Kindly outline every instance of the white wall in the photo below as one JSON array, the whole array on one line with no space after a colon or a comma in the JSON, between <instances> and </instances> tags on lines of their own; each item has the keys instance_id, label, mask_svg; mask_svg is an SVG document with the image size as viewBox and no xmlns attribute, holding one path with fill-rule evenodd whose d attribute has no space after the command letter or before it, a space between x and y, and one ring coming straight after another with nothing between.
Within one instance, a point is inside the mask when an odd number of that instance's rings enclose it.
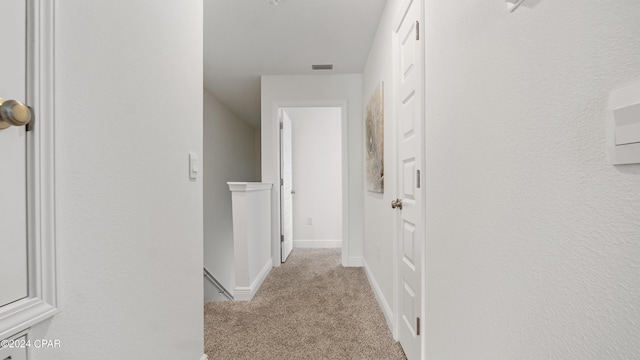
<instances>
[{"instance_id":1,"label":"white wall","mask_svg":"<svg viewBox=\"0 0 640 360\"><path fill-rule=\"evenodd\" d=\"M427 277L426 356L435 359L640 359L640 176L640 165L611 167L606 156L606 109L608 92L640 77L640 2L634 0L612 1L527 1L515 13L508 12L504 1L426 1L426 101Z\"/></svg>"},{"instance_id":2,"label":"white wall","mask_svg":"<svg viewBox=\"0 0 640 360\"><path fill-rule=\"evenodd\" d=\"M399 0L388 0L383 14L363 72L363 107L368 103L378 85L382 82L384 94L384 194L376 193L363 190L364 196L364 263L378 297L378 299L390 326L393 316L394 272L395 224L396 210L391 209L390 202L398 197L396 177L396 127L393 85L392 40L392 27L403 2Z\"/></svg>"},{"instance_id":3,"label":"white wall","mask_svg":"<svg viewBox=\"0 0 640 360\"><path fill-rule=\"evenodd\" d=\"M340 247L342 235L342 191L341 187L342 177L341 108L315 108L290 108L284 109L291 119L292 129L292 158L293 188L296 192L293 198L293 227L294 247Z\"/></svg>"},{"instance_id":4,"label":"white wall","mask_svg":"<svg viewBox=\"0 0 640 360\"><path fill-rule=\"evenodd\" d=\"M170 0L159 3L147 1L96 1L65 0L56 2L55 63L56 95L56 214L59 314L45 324L32 329L33 338L59 339L61 349L31 349L33 360L134 359L200 359L203 353L202 250L203 235L202 180L190 181L188 177L188 152L202 153L202 0Z\"/></svg>"},{"instance_id":5,"label":"white wall","mask_svg":"<svg viewBox=\"0 0 640 360\"><path fill-rule=\"evenodd\" d=\"M346 106L346 112L347 126L342 128L347 137L343 139L343 146L347 143L348 157L343 163L343 171L348 177L348 182L343 184L343 194L348 194L347 213L343 213L343 240L346 244L343 248L343 265L360 266L362 261L362 249L363 229L362 214L363 198L362 191L363 187L362 78L360 74L345 75L268 76L262 76L262 116L261 121L262 181L277 184L279 183L279 150L278 137L279 127L277 119L277 107L312 106ZM280 192L279 186L274 186L272 201L273 227L273 239L277 240L280 220L279 202ZM279 258L279 241L275 241L272 249L274 260Z\"/></svg>"},{"instance_id":6,"label":"white wall","mask_svg":"<svg viewBox=\"0 0 640 360\"><path fill-rule=\"evenodd\" d=\"M255 144L255 129L237 117L223 104L206 90L204 96L204 154L203 158L204 176L204 263L216 278L227 290L231 291L235 285L233 225L232 218L232 197L227 182L232 181L254 181L258 180L255 170L256 155Z\"/></svg>"}]
</instances>

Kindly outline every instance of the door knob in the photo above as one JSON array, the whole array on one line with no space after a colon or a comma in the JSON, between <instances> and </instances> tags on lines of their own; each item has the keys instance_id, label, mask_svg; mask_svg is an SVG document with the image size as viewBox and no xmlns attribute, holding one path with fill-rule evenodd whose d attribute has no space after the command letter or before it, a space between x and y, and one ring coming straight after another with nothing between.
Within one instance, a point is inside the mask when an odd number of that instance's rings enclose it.
<instances>
[{"instance_id":1,"label":"door knob","mask_svg":"<svg viewBox=\"0 0 640 360\"><path fill-rule=\"evenodd\" d=\"M21 102L14 100L5 100L0 97L0 130L8 128L10 126L23 126L28 124L32 120L33 116L31 108Z\"/></svg>"},{"instance_id":2,"label":"door knob","mask_svg":"<svg viewBox=\"0 0 640 360\"><path fill-rule=\"evenodd\" d=\"M396 200L392 200L391 205L392 208L395 209L397 208L401 210L402 208L402 200L400 199L394 199Z\"/></svg>"},{"instance_id":3,"label":"door knob","mask_svg":"<svg viewBox=\"0 0 640 360\"><path fill-rule=\"evenodd\" d=\"M296 191L292 189L291 192L292 195L295 195L296 193Z\"/></svg>"}]
</instances>

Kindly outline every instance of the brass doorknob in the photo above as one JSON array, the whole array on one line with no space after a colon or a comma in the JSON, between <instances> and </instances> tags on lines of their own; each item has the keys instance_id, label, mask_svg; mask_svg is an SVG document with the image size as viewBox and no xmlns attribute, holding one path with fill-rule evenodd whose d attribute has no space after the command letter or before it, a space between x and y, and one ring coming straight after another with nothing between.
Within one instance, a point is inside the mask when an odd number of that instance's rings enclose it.
<instances>
[{"instance_id":1,"label":"brass doorknob","mask_svg":"<svg viewBox=\"0 0 640 360\"><path fill-rule=\"evenodd\" d=\"M392 200L391 205L392 208L395 209L397 208L401 210L402 208L402 200L400 199L394 199L396 200Z\"/></svg>"},{"instance_id":2,"label":"brass doorknob","mask_svg":"<svg viewBox=\"0 0 640 360\"><path fill-rule=\"evenodd\" d=\"M0 97L0 129L5 129L11 126L23 126L28 124L32 120L33 116L31 108L21 102L14 100L5 100Z\"/></svg>"}]
</instances>

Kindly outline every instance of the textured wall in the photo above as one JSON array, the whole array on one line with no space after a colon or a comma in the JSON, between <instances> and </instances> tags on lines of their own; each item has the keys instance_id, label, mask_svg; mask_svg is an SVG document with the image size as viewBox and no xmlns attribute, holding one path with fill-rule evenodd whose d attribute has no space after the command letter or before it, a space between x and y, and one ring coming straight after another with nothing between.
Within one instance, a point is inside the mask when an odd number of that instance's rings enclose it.
<instances>
[{"instance_id":1,"label":"textured wall","mask_svg":"<svg viewBox=\"0 0 640 360\"><path fill-rule=\"evenodd\" d=\"M567 1L527 0L517 12L508 13L504 1L426 1L426 13L427 239L427 317L427 355L433 359L640 359L640 165L611 167L606 156L605 110L609 91L640 77L640 2L633 0L611 1Z\"/></svg>"},{"instance_id":2,"label":"textured wall","mask_svg":"<svg viewBox=\"0 0 640 360\"><path fill-rule=\"evenodd\" d=\"M203 353L202 220L202 178L191 182L188 177L188 152L202 153L202 0L166 0L161 4L150 1L97 1L56 0L55 56L56 102L56 214L59 314L42 326L32 329L34 338L57 339L62 343L60 349L32 349L32 360L134 359L200 359Z\"/></svg>"},{"instance_id":3,"label":"textured wall","mask_svg":"<svg viewBox=\"0 0 640 360\"><path fill-rule=\"evenodd\" d=\"M235 285L233 224L232 219L232 195L227 184L230 181L255 181L259 179L255 171L256 154L255 147L255 129L240 119L215 97L205 90L204 95L204 153L203 160L204 182L204 263L216 278L227 290L231 291Z\"/></svg>"}]
</instances>

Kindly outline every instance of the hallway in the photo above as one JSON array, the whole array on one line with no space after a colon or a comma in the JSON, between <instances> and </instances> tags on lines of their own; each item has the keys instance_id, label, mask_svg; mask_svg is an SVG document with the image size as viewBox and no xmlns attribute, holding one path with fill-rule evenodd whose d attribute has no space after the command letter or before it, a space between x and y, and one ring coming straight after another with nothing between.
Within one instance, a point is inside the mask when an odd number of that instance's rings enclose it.
<instances>
[{"instance_id":1,"label":"hallway","mask_svg":"<svg viewBox=\"0 0 640 360\"><path fill-rule=\"evenodd\" d=\"M340 249L294 249L287 262L278 268L274 268L255 297L251 302L211 302L205 304L205 351L210 359L395 359L405 359L400 345L393 340L362 268L345 268L340 265Z\"/></svg>"}]
</instances>

